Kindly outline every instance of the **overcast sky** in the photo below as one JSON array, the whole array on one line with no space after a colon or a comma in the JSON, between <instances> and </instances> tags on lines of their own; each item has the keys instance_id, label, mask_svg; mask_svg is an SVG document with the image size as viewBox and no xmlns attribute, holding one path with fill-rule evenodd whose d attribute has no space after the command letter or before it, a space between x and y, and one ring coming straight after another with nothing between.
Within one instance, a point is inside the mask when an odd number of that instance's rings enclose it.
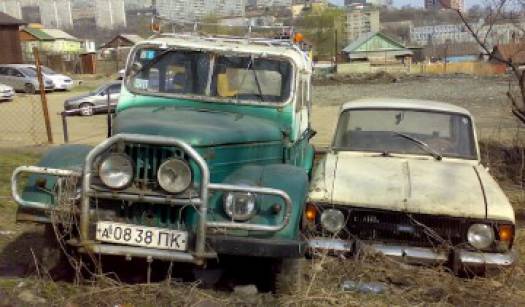
<instances>
[{"instance_id":1,"label":"overcast sky","mask_svg":"<svg viewBox=\"0 0 525 307\"><path fill-rule=\"evenodd\" d=\"M415 7L422 7L424 4L424 0L394 0L394 4L399 7L405 5L409 4ZM465 4L468 8L469 7L476 4L480 4L484 1L482 0L465 0ZM338 4L340 4L344 3L344 0L331 0L331 2Z\"/></svg>"}]
</instances>

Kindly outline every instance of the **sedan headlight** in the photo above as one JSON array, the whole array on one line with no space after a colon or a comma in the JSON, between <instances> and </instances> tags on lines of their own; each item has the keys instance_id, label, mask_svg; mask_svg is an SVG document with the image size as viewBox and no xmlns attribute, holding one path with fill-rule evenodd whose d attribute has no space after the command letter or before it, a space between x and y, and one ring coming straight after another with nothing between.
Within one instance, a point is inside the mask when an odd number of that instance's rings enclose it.
<instances>
[{"instance_id":1,"label":"sedan headlight","mask_svg":"<svg viewBox=\"0 0 525 307\"><path fill-rule=\"evenodd\" d=\"M468 242L475 248L480 249L485 249L489 247L494 242L495 236L493 228L491 226L484 224L474 224L469 227L467 235Z\"/></svg>"},{"instance_id":2,"label":"sedan headlight","mask_svg":"<svg viewBox=\"0 0 525 307\"><path fill-rule=\"evenodd\" d=\"M123 189L129 186L132 182L134 174L133 164L131 160L127 155L123 154L110 154L102 160L100 164L99 171L99 176L102 182L108 187L114 189Z\"/></svg>"},{"instance_id":3,"label":"sedan headlight","mask_svg":"<svg viewBox=\"0 0 525 307\"><path fill-rule=\"evenodd\" d=\"M321 224L324 229L332 233L336 233L338 232L344 227L345 223L345 219L344 215L340 210L334 209L328 209L323 211L321 215Z\"/></svg>"},{"instance_id":4,"label":"sedan headlight","mask_svg":"<svg viewBox=\"0 0 525 307\"><path fill-rule=\"evenodd\" d=\"M192 181L192 174L190 166L185 161L178 159L170 159L161 164L158 171L157 176L158 182L162 189L169 193L173 193L175 194L180 193L186 190L190 185Z\"/></svg>"},{"instance_id":5,"label":"sedan headlight","mask_svg":"<svg viewBox=\"0 0 525 307\"><path fill-rule=\"evenodd\" d=\"M225 194L224 201L224 208L225 212L228 216L234 220L239 221L244 221L248 220L252 218L256 212L256 198L253 193L235 192L230 192Z\"/></svg>"}]
</instances>

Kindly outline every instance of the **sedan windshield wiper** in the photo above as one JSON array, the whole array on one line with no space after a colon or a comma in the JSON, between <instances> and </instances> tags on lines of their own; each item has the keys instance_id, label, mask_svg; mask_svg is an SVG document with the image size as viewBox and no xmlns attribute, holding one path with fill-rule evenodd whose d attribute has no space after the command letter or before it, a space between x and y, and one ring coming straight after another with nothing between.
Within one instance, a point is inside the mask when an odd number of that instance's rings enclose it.
<instances>
[{"instance_id":1,"label":"sedan windshield wiper","mask_svg":"<svg viewBox=\"0 0 525 307\"><path fill-rule=\"evenodd\" d=\"M416 138L404 133L393 131L393 135L399 136L405 139L409 140L418 145L418 146L437 160L440 161L442 160L442 154L434 149L422 140Z\"/></svg>"}]
</instances>

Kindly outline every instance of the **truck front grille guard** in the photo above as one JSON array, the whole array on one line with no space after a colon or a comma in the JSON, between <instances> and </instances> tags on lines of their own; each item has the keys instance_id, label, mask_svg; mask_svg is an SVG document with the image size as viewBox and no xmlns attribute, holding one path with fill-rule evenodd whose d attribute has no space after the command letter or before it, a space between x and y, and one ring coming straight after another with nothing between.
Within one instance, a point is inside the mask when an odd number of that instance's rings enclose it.
<instances>
[{"instance_id":1,"label":"truck front grille guard","mask_svg":"<svg viewBox=\"0 0 525 307\"><path fill-rule=\"evenodd\" d=\"M159 258L169 260L202 263L203 258L217 257L214 253L207 253L205 249L207 228L237 229L270 232L276 232L284 228L289 222L292 206L292 202L288 194L281 190L261 187L239 186L228 184L220 184L210 183L210 173L206 162L195 149L186 143L175 138L129 134L117 134L101 143L92 149L86 157L83 174L73 171L46 168L31 166L21 166L14 171L12 178L12 196L19 205L37 209L49 209L51 205L23 200L17 189L19 174L24 173L42 174L61 177L83 177L82 186L82 198L80 212L80 245L87 250L106 254L140 256ZM177 199L168 195L167 197L98 191L91 188L91 183L93 175L92 164L97 157L119 142L125 142L154 145L177 146L187 153L197 164L201 172L200 198ZM159 204L181 205L182 206L190 204L198 207L199 215L199 221L196 232L196 240L194 256L184 253L125 246L117 246L94 243L89 240L90 208L90 198L97 198L147 202ZM248 192L276 196L284 200L285 207L283 220L279 224L270 225L230 222L221 222L207 221L208 200L209 190L239 192Z\"/></svg>"}]
</instances>

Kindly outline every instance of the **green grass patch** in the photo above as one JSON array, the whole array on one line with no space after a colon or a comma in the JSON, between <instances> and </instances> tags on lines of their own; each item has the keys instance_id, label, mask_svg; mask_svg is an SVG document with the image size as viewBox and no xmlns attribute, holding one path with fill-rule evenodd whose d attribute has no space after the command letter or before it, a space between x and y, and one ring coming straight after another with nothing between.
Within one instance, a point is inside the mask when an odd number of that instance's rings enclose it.
<instances>
[{"instance_id":1,"label":"green grass patch","mask_svg":"<svg viewBox=\"0 0 525 307\"><path fill-rule=\"evenodd\" d=\"M40 153L33 152L29 150L25 151L0 151L0 197L9 197L10 193L11 175L15 168L22 165L32 165L38 161Z\"/></svg>"}]
</instances>

